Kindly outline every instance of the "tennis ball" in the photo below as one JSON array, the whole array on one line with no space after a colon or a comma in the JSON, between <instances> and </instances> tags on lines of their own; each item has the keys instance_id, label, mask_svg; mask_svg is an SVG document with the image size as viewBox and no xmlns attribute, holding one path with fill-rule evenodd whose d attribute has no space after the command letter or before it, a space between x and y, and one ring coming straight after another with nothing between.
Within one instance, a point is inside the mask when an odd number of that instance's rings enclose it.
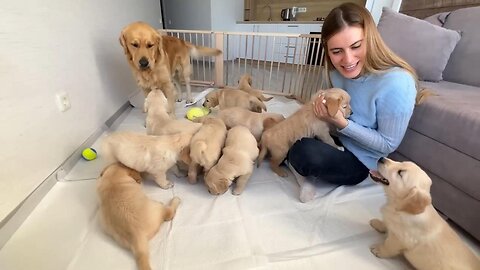
<instances>
[{"instance_id":1,"label":"tennis ball","mask_svg":"<svg viewBox=\"0 0 480 270\"><path fill-rule=\"evenodd\" d=\"M187 119L191 120L208 115L210 111L209 110L208 108L202 107L193 107L189 109L188 108L186 115Z\"/></svg>"},{"instance_id":2,"label":"tennis ball","mask_svg":"<svg viewBox=\"0 0 480 270\"><path fill-rule=\"evenodd\" d=\"M85 160L90 161L96 159L97 155L97 153L95 149L91 148L87 148L82 151L82 156Z\"/></svg>"}]
</instances>

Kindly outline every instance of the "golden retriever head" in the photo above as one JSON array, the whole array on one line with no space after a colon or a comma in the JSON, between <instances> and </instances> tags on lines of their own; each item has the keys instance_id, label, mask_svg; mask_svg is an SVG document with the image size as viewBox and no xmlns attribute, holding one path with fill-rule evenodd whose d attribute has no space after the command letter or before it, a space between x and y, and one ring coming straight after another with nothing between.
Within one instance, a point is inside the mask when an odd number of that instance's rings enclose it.
<instances>
[{"instance_id":1,"label":"golden retriever head","mask_svg":"<svg viewBox=\"0 0 480 270\"><path fill-rule=\"evenodd\" d=\"M153 88L152 91L150 91L145 99L144 106L144 112L148 114L148 111L154 109L152 110L161 111L167 113L168 109L168 101L164 94L161 90L157 88Z\"/></svg>"},{"instance_id":2,"label":"golden retriever head","mask_svg":"<svg viewBox=\"0 0 480 270\"><path fill-rule=\"evenodd\" d=\"M114 181L122 179L125 179L121 176L127 176L131 178L137 182L137 183L141 183L142 182L142 178L139 172L126 166L122 164L117 162L109 165L103 169L100 175L100 177L104 177L110 179Z\"/></svg>"},{"instance_id":3,"label":"golden retriever head","mask_svg":"<svg viewBox=\"0 0 480 270\"><path fill-rule=\"evenodd\" d=\"M246 89L244 88L250 89L252 86L253 80L252 82L252 78L249 74L245 74L239 79L238 84L239 84L238 87L240 89Z\"/></svg>"},{"instance_id":4,"label":"golden retriever head","mask_svg":"<svg viewBox=\"0 0 480 270\"><path fill-rule=\"evenodd\" d=\"M205 177L205 183L207 186L209 193L213 195L220 195L224 193L228 190L232 183L233 182L227 179L219 172L217 167L215 165L213 168L209 170Z\"/></svg>"},{"instance_id":5,"label":"golden retriever head","mask_svg":"<svg viewBox=\"0 0 480 270\"><path fill-rule=\"evenodd\" d=\"M212 108L218 105L219 104L218 97L219 92L218 90L210 92L206 95L205 100L203 104L204 107L208 108Z\"/></svg>"},{"instance_id":6,"label":"golden retriever head","mask_svg":"<svg viewBox=\"0 0 480 270\"><path fill-rule=\"evenodd\" d=\"M319 95L323 94L325 99L325 104L327 108L328 113L332 118L336 114L339 109L346 119L351 116L352 112L350 105L350 96L345 90L338 88L332 88L325 90L320 90L314 97L314 99Z\"/></svg>"},{"instance_id":7,"label":"golden retriever head","mask_svg":"<svg viewBox=\"0 0 480 270\"><path fill-rule=\"evenodd\" d=\"M419 167L414 162L396 162L387 158L381 158L378 163L378 170L383 178L371 177L375 181L384 184L384 188L389 202L394 204L395 208L399 211L401 211L416 215L422 213L431 202L430 187L432 182L428 175Z\"/></svg>"},{"instance_id":8,"label":"golden retriever head","mask_svg":"<svg viewBox=\"0 0 480 270\"><path fill-rule=\"evenodd\" d=\"M161 39L161 35L151 26L143 22L135 22L125 27L121 32L119 39L119 41L130 64L133 67L138 71L148 71L154 69L156 63L163 54L163 51Z\"/></svg>"}]
</instances>

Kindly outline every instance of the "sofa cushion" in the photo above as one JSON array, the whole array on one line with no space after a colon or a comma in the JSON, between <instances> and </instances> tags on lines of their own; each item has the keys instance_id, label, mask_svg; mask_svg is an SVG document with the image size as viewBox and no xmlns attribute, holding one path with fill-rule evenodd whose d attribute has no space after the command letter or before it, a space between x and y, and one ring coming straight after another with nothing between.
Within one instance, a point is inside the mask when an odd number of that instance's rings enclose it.
<instances>
[{"instance_id":1,"label":"sofa cushion","mask_svg":"<svg viewBox=\"0 0 480 270\"><path fill-rule=\"evenodd\" d=\"M445 23L447 18L451 12L442 12L444 13L440 13L432 15L424 19L426 21L432 24L442 27Z\"/></svg>"},{"instance_id":2,"label":"sofa cushion","mask_svg":"<svg viewBox=\"0 0 480 270\"><path fill-rule=\"evenodd\" d=\"M452 53L448 63L444 71L444 80L471 85L480 86L480 7L472 7L457 10L450 13L446 19L443 27L461 32L461 39Z\"/></svg>"},{"instance_id":3,"label":"sofa cushion","mask_svg":"<svg viewBox=\"0 0 480 270\"><path fill-rule=\"evenodd\" d=\"M442 80L442 73L446 65L451 54L460 38L460 36L458 32L440 27L432 24L426 21L398 13L389 8L384 7L378 26L379 31L386 44L396 53L410 64L416 70L420 80L431 81L438 81Z\"/></svg>"},{"instance_id":4,"label":"sofa cushion","mask_svg":"<svg viewBox=\"0 0 480 270\"><path fill-rule=\"evenodd\" d=\"M480 161L480 144L477 137L480 132L480 88L466 85L443 81L438 83L426 82L420 82L421 86L432 89L438 95L429 97L423 104L416 106L410 122L409 127L414 130L437 141Z\"/></svg>"}]
</instances>

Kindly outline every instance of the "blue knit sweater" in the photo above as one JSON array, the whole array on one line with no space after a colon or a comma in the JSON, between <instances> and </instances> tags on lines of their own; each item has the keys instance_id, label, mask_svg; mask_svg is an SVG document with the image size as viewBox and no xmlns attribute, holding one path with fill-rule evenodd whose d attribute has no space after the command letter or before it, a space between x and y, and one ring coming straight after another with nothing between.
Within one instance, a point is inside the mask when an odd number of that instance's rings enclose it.
<instances>
[{"instance_id":1,"label":"blue knit sweater","mask_svg":"<svg viewBox=\"0 0 480 270\"><path fill-rule=\"evenodd\" d=\"M347 126L339 131L339 138L343 145L357 157L364 165L370 169L376 170L378 158L386 156L396 150L404 136L415 105L416 90L414 78L406 71L400 68L393 68L382 73L368 74L356 79L346 79L336 71L331 72L331 78L333 86L346 90L351 95L351 106L353 113L349 119Z\"/></svg>"}]
</instances>

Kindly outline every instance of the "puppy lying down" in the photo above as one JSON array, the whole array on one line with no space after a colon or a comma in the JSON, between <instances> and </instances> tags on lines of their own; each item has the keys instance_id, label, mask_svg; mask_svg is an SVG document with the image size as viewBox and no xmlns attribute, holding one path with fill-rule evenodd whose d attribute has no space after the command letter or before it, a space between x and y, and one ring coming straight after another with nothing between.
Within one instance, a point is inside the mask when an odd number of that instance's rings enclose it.
<instances>
[{"instance_id":1,"label":"puppy lying down","mask_svg":"<svg viewBox=\"0 0 480 270\"><path fill-rule=\"evenodd\" d=\"M241 90L228 88L224 89L216 90L211 92L207 94L204 101L203 106L209 108L213 108L218 105L220 110L232 107L241 107L254 112L268 111L264 103L254 96L247 93Z\"/></svg>"},{"instance_id":2,"label":"puppy lying down","mask_svg":"<svg viewBox=\"0 0 480 270\"><path fill-rule=\"evenodd\" d=\"M182 132L193 133L197 131L202 125L201 123L195 123L185 119L175 119L172 115L168 113L168 101L163 92L157 89L150 91L145 99L144 110L147 114L146 119L146 127L148 135L164 135Z\"/></svg>"},{"instance_id":3,"label":"puppy lying down","mask_svg":"<svg viewBox=\"0 0 480 270\"><path fill-rule=\"evenodd\" d=\"M120 162L128 167L140 172L147 172L153 175L157 184L164 189L168 189L173 187L173 183L166 178L166 174L167 170L174 166L179 159L188 159L189 145L193 133L179 133L168 135L152 136L131 132L116 132L109 135L103 140L102 145L103 152L107 162Z\"/></svg>"},{"instance_id":4,"label":"puppy lying down","mask_svg":"<svg viewBox=\"0 0 480 270\"><path fill-rule=\"evenodd\" d=\"M107 234L111 236L122 246L131 250L135 257L138 269L146 270L151 269L149 261L149 245L148 241L158 232L162 223L170 220L175 216L176 210L180 202L179 197L174 197L170 202L168 206L164 206L162 203L151 200L144 193L141 187L141 178L139 172L129 168L119 163L115 163L106 167L101 174L97 183L97 191L100 201L100 205L99 209L101 224Z\"/></svg>"},{"instance_id":5,"label":"puppy lying down","mask_svg":"<svg viewBox=\"0 0 480 270\"><path fill-rule=\"evenodd\" d=\"M428 175L413 162L396 162L386 158L381 158L378 163L378 170L382 177L371 176L373 180L383 184L387 199L386 203L381 209L383 220L373 219L369 223L377 232L386 233L386 238L384 242L372 246L371 251L376 257L387 258L402 254L418 270L431 270L462 269L467 270L480 269L480 261L451 228L448 224L437 212L431 203L430 189L432 182Z\"/></svg>"},{"instance_id":6,"label":"puppy lying down","mask_svg":"<svg viewBox=\"0 0 480 270\"><path fill-rule=\"evenodd\" d=\"M342 89L335 88L325 90L321 90L316 93L311 101L305 104L291 116L268 129L263 132L260 142L260 152L257 165L258 167L268 153L270 153L270 165L273 171L278 175L282 177L287 177L287 172L279 166L285 158L291 146L298 140L304 137L317 137L324 142L334 147L338 148L330 134L330 128L329 124L317 118L314 113L313 100L322 93L324 93L326 102L325 104L330 115L333 116L340 110L347 119L351 115L350 101L350 97L348 93Z\"/></svg>"},{"instance_id":7,"label":"puppy lying down","mask_svg":"<svg viewBox=\"0 0 480 270\"><path fill-rule=\"evenodd\" d=\"M225 140L227 132L227 129L221 118L207 117L198 118L197 121L201 121L203 125L197 133L192 138L190 145L190 157L191 159L188 172L188 176L189 182L193 184L197 182L197 177L199 166L203 168L206 174L217 162L220 156Z\"/></svg>"},{"instance_id":8,"label":"puppy lying down","mask_svg":"<svg viewBox=\"0 0 480 270\"><path fill-rule=\"evenodd\" d=\"M259 151L257 147L257 142L248 129L242 126L236 126L228 131L225 146L222 151L222 155L217 164L210 169L205 178L205 183L208 187L208 191L214 195L224 194L236 178L236 186L231 193L235 195L240 195L243 191L254 169L254 162L258 155Z\"/></svg>"},{"instance_id":9,"label":"puppy lying down","mask_svg":"<svg viewBox=\"0 0 480 270\"><path fill-rule=\"evenodd\" d=\"M243 108L237 107L233 107L222 110L218 113L218 117L222 119L227 127L227 128L231 128L235 126L240 125L248 128L258 142L260 140L265 124L265 120L268 123L273 122L272 125L279 122L284 120L285 118L283 115L275 113L261 113L253 112Z\"/></svg>"},{"instance_id":10,"label":"puppy lying down","mask_svg":"<svg viewBox=\"0 0 480 270\"><path fill-rule=\"evenodd\" d=\"M239 84L237 88L250 94L258 98L259 100L264 101L268 101L272 99L274 97L265 97L261 91L256 89L252 89L252 78L249 74L245 74L239 79Z\"/></svg>"}]
</instances>

